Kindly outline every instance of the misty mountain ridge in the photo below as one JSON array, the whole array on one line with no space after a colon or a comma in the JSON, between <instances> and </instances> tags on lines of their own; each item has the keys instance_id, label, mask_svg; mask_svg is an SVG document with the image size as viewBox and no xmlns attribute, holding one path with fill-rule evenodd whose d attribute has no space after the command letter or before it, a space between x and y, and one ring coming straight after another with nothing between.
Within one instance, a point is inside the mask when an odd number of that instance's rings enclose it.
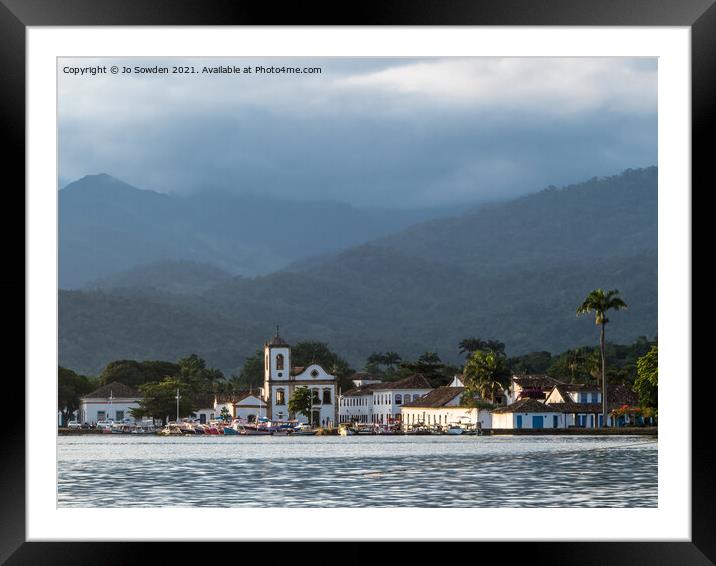
<instances>
[{"instance_id":1,"label":"misty mountain ridge","mask_svg":"<svg viewBox=\"0 0 716 566\"><path fill-rule=\"evenodd\" d=\"M174 195L136 188L107 174L87 175L59 190L59 224L60 288L80 288L156 261L191 261L211 264L229 273L251 276L269 273L301 258L349 247L398 230L425 219L451 213L450 208L392 210L380 208L357 208L341 202L306 202L281 200L276 197L209 189L183 195Z\"/></svg>"},{"instance_id":2,"label":"misty mountain ridge","mask_svg":"<svg viewBox=\"0 0 716 566\"><path fill-rule=\"evenodd\" d=\"M116 290L125 288L155 290L176 294L187 294L200 293L234 277L231 273L210 264L185 260L163 260L137 266L128 270L89 282L84 288L88 290L97 289Z\"/></svg>"},{"instance_id":3,"label":"misty mountain ridge","mask_svg":"<svg viewBox=\"0 0 716 566\"><path fill-rule=\"evenodd\" d=\"M593 258L629 257L637 250L656 251L658 242L657 215L658 211L657 188L658 171L655 166L643 169L627 170L621 174L603 178L593 178L586 182L561 188L552 187L506 202L485 204L473 207L463 215L426 221L369 242L373 250L383 249L462 267L469 272L489 273L525 266L550 263L578 262ZM319 269L321 265L344 261L353 254L362 252L357 248L353 250L343 250L287 266L286 270Z\"/></svg>"},{"instance_id":4,"label":"misty mountain ridge","mask_svg":"<svg viewBox=\"0 0 716 566\"><path fill-rule=\"evenodd\" d=\"M459 216L427 221L354 247L293 262L280 271L255 277L220 277L192 293L179 295L157 286L133 285L128 274L122 286L84 292L60 292L60 358L62 365L92 374L114 359L173 359L195 352L226 372L234 372L266 339L278 322L289 341L314 340L325 342L359 369L370 352L392 350L409 359L425 351L437 351L445 361L460 362L457 343L470 335L505 341L510 356L537 350L562 351L570 347L596 343L598 330L592 317L576 317L575 308L593 288L618 288L630 309L611 315L607 340L626 343L641 335L654 336L657 330L657 168L651 167L558 189L549 189L511 201L472 209Z\"/></svg>"}]
</instances>

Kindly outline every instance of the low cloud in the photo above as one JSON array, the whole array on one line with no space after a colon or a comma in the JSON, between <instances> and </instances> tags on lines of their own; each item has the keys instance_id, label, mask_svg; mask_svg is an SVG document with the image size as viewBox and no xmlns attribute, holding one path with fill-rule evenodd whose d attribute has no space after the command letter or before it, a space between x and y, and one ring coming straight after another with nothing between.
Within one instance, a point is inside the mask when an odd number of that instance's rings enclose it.
<instances>
[{"instance_id":1,"label":"low cloud","mask_svg":"<svg viewBox=\"0 0 716 566\"><path fill-rule=\"evenodd\" d=\"M643 59L334 59L222 60L223 64L322 66L321 75L212 76L114 76L78 77L59 74L60 177L68 180L103 171L143 188L169 192L186 192L212 187L302 199L334 199L359 205L420 206L475 202L535 191L549 184L562 184L656 163L656 61ZM217 60L140 60L142 65L217 64ZM137 64L137 60L81 60L83 64ZM79 61L65 58L59 67Z\"/></svg>"}]
</instances>

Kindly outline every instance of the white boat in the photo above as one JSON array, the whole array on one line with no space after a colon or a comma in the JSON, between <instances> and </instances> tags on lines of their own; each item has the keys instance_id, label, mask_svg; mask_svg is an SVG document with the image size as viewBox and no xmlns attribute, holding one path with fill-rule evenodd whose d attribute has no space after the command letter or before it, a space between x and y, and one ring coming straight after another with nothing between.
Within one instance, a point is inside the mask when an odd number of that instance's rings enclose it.
<instances>
[{"instance_id":1,"label":"white boat","mask_svg":"<svg viewBox=\"0 0 716 566\"><path fill-rule=\"evenodd\" d=\"M447 434L454 435L460 435L464 432L463 428L457 425L450 425L447 430Z\"/></svg>"},{"instance_id":2,"label":"white boat","mask_svg":"<svg viewBox=\"0 0 716 566\"><path fill-rule=\"evenodd\" d=\"M168 424L161 429L157 434L164 436L181 436L182 432L181 428L177 425L172 423L173 424Z\"/></svg>"},{"instance_id":3,"label":"white boat","mask_svg":"<svg viewBox=\"0 0 716 566\"><path fill-rule=\"evenodd\" d=\"M338 431L339 435L344 436L349 436L356 435L356 430L353 428L347 425L343 424L341 424Z\"/></svg>"}]
</instances>

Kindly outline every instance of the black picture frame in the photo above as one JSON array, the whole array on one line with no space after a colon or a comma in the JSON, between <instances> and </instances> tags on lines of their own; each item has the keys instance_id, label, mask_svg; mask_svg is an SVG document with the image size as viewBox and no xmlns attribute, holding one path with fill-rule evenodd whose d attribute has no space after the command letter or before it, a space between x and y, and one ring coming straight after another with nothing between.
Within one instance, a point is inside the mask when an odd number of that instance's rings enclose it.
<instances>
[{"instance_id":1,"label":"black picture frame","mask_svg":"<svg viewBox=\"0 0 716 566\"><path fill-rule=\"evenodd\" d=\"M354 25L655 26L684 26L692 28L692 184L707 182L709 166L705 141L716 98L716 7L713 0L548 0L513 0L482 2L467 0L394 0L326 5L294 3L279 7L269 3L250 3L239 0L64 0L0 0L0 93L3 131L7 146L4 157L6 174L11 171L15 186L25 186L25 38L27 26L202 25ZM692 396L692 542L579 542L485 543L477 552L462 542L450 552L488 558L493 553L508 564L533 563L594 565L645 564L713 564L716 559L716 486L712 445L708 424L708 396ZM9 564L116 564L146 562L144 543L111 543L25 542L25 434L21 426L6 432L0 446L2 462L0 532L0 560ZM217 549L208 556L203 549L172 543L154 543L164 562L183 564L203 560L220 560L225 550ZM369 560L389 560L390 556L369 548L376 543L346 543L362 547L354 552L346 545L339 552L344 558L339 560L334 549L310 560L357 563L360 556L373 556ZM25 406L24 386L6 376L6 395ZM243 562L253 553L265 562L270 560L258 543L241 543ZM412 543L410 549L400 550L402 563L420 555L425 545Z\"/></svg>"}]
</instances>

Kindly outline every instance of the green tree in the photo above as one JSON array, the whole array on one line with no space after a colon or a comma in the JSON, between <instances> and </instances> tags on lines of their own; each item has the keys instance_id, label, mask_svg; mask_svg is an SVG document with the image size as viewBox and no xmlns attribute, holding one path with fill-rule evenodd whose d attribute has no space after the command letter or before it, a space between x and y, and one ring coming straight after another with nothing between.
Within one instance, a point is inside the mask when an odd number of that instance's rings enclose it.
<instances>
[{"instance_id":1,"label":"green tree","mask_svg":"<svg viewBox=\"0 0 716 566\"><path fill-rule=\"evenodd\" d=\"M602 289L597 289L590 292L576 311L577 316L593 312L595 315L595 324L600 325L600 346L601 366L602 400L603 426L607 426L608 411L607 400L606 359L605 354L605 327L608 322L607 313L610 310L617 310L626 309L627 305L619 296L618 290L614 289L606 292Z\"/></svg>"},{"instance_id":2,"label":"green tree","mask_svg":"<svg viewBox=\"0 0 716 566\"><path fill-rule=\"evenodd\" d=\"M196 354L191 354L190 356L179 359L178 363L179 367L179 373L178 377L185 383L190 385L198 390L203 380L203 374L206 367L205 361Z\"/></svg>"},{"instance_id":3,"label":"green tree","mask_svg":"<svg viewBox=\"0 0 716 566\"><path fill-rule=\"evenodd\" d=\"M230 420L231 416L229 410L224 406L221 411L220 415L221 419L227 422Z\"/></svg>"},{"instance_id":4,"label":"green tree","mask_svg":"<svg viewBox=\"0 0 716 566\"><path fill-rule=\"evenodd\" d=\"M374 374L384 374L383 370L381 366L383 366L385 362L385 355L381 352L373 352L367 357L366 362L364 367L367 372Z\"/></svg>"},{"instance_id":5,"label":"green tree","mask_svg":"<svg viewBox=\"0 0 716 566\"><path fill-rule=\"evenodd\" d=\"M509 358L507 363L512 373L519 374L539 374L547 372L552 360L551 352L543 351L531 352L520 356Z\"/></svg>"},{"instance_id":6,"label":"green tree","mask_svg":"<svg viewBox=\"0 0 716 566\"><path fill-rule=\"evenodd\" d=\"M102 386L112 382L119 382L131 387L137 388L144 383L159 381L166 375L175 376L179 374L179 365L175 363L162 361L146 361L124 360L117 360L109 363L103 370L99 377L99 381Z\"/></svg>"},{"instance_id":7,"label":"green tree","mask_svg":"<svg viewBox=\"0 0 716 566\"><path fill-rule=\"evenodd\" d=\"M312 395L310 389L306 387L298 387L294 390L293 394L289 400L288 407L290 413L295 414L301 414L305 416L309 419L309 422L312 421L312 416L311 412L312 408Z\"/></svg>"},{"instance_id":8,"label":"green tree","mask_svg":"<svg viewBox=\"0 0 716 566\"><path fill-rule=\"evenodd\" d=\"M471 337L462 340L459 344L459 352L466 355L468 358L474 351L492 351L504 354L505 352L505 344L497 340L484 340L480 338Z\"/></svg>"},{"instance_id":9,"label":"green tree","mask_svg":"<svg viewBox=\"0 0 716 566\"><path fill-rule=\"evenodd\" d=\"M646 354L637 360L637 375L633 389L639 396L640 406L646 408L658 408L658 346L654 345Z\"/></svg>"},{"instance_id":10,"label":"green tree","mask_svg":"<svg viewBox=\"0 0 716 566\"><path fill-rule=\"evenodd\" d=\"M434 387L447 384L451 376L446 372L446 368L437 352L423 352L415 362L407 361L401 362L399 369L396 377L400 378L415 373L423 375Z\"/></svg>"},{"instance_id":11,"label":"green tree","mask_svg":"<svg viewBox=\"0 0 716 566\"><path fill-rule=\"evenodd\" d=\"M80 375L69 369L59 366L58 369L58 410L62 412L62 418L63 424L66 424L74 412L80 408L81 397L95 389L97 385L93 380L84 375Z\"/></svg>"},{"instance_id":12,"label":"green tree","mask_svg":"<svg viewBox=\"0 0 716 566\"><path fill-rule=\"evenodd\" d=\"M179 371L177 376L179 380L190 388L193 393L209 394L218 392L224 379L224 375L220 370L208 367L204 359L195 354L191 355L178 361Z\"/></svg>"},{"instance_id":13,"label":"green tree","mask_svg":"<svg viewBox=\"0 0 716 566\"><path fill-rule=\"evenodd\" d=\"M214 368L209 368L204 371L205 382L207 382L211 391L217 392L222 389L221 385L225 382L225 377L222 371Z\"/></svg>"},{"instance_id":14,"label":"green tree","mask_svg":"<svg viewBox=\"0 0 716 566\"><path fill-rule=\"evenodd\" d=\"M383 360L383 364L387 366L388 371L394 371L395 367L401 362L402 358L397 352L389 351L384 354Z\"/></svg>"},{"instance_id":15,"label":"green tree","mask_svg":"<svg viewBox=\"0 0 716 566\"><path fill-rule=\"evenodd\" d=\"M467 402L476 398L489 399L494 403L496 394L500 394L509 386L510 378L510 372L504 355L494 351L477 350L471 354L465 364L463 371L463 382L466 388L462 398Z\"/></svg>"},{"instance_id":16,"label":"green tree","mask_svg":"<svg viewBox=\"0 0 716 566\"><path fill-rule=\"evenodd\" d=\"M139 408L129 409L134 417L141 418L148 416L161 420L164 425L170 417L176 418L177 412L177 401L176 396L178 390L179 396L179 418L190 416L194 408L192 402L192 390L189 384L173 377L166 377L163 381L143 384L139 388L143 396L139 403Z\"/></svg>"},{"instance_id":17,"label":"green tree","mask_svg":"<svg viewBox=\"0 0 716 566\"><path fill-rule=\"evenodd\" d=\"M239 389L254 387L259 387L263 380L264 376L264 355L263 351L257 349L252 357L247 358L243 365L239 374L237 384Z\"/></svg>"},{"instance_id":18,"label":"green tree","mask_svg":"<svg viewBox=\"0 0 716 566\"><path fill-rule=\"evenodd\" d=\"M563 381L575 383L588 383L593 379L598 379L599 375L599 358L598 351L592 348L581 347L568 350L559 355L552 358L552 362L548 368L548 372L551 376Z\"/></svg>"}]
</instances>

